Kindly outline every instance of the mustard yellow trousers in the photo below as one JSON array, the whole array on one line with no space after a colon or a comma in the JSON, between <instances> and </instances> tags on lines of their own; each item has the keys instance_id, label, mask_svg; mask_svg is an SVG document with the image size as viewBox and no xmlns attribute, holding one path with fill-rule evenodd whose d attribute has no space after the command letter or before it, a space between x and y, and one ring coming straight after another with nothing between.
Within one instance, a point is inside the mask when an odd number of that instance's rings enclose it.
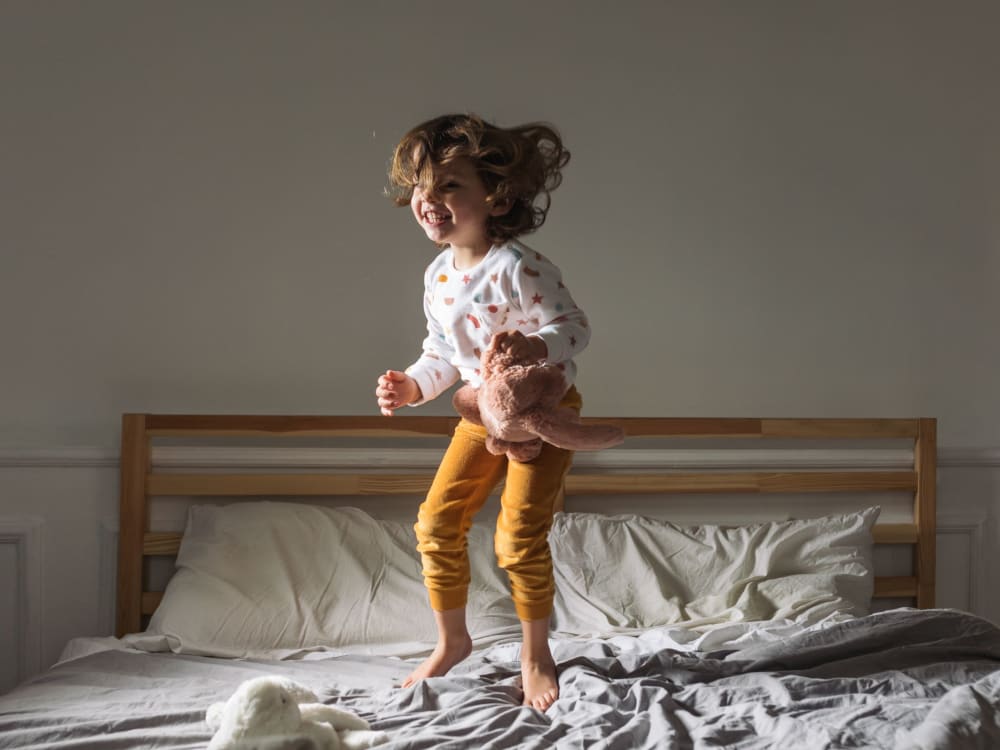
<instances>
[{"instance_id":1,"label":"mustard yellow trousers","mask_svg":"<svg viewBox=\"0 0 1000 750\"><path fill-rule=\"evenodd\" d=\"M424 579L432 609L442 611L466 606L470 569L467 551L467 534L474 518L506 472L495 536L495 551L499 566L508 573L512 597L519 619L526 621L542 619L551 615L554 592L554 584L548 538L555 508L561 494L565 476L571 466L572 452L545 443L539 456L529 462L508 461L507 457L491 455L485 447L486 433L484 428L462 419L457 426L426 498L420 507L415 529L422 561ZM561 406L581 410L582 398L572 386L562 400Z\"/></svg>"}]
</instances>

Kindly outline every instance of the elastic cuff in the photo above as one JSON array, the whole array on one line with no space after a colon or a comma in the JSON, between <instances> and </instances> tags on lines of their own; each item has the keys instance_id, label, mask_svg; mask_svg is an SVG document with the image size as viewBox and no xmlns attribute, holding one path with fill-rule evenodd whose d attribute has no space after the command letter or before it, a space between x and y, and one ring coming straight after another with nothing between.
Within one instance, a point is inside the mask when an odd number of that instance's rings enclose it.
<instances>
[{"instance_id":1,"label":"elastic cuff","mask_svg":"<svg viewBox=\"0 0 1000 750\"><path fill-rule=\"evenodd\" d=\"M551 616L553 609L553 604L551 600L546 602L527 604L515 601L514 602L515 609L519 620L524 621L531 621L543 619Z\"/></svg>"},{"instance_id":2,"label":"elastic cuff","mask_svg":"<svg viewBox=\"0 0 1000 750\"><path fill-rule=\"evenodd\" d=\"M440 590L428 589L428 596L430 604L432 610L440 612L458 608L465 607L467 603L467 590L463 589L459 590Z\"/></svg>"},{"instance_id":3,"label":"elastic cuff","mask_svg":"<svg viewBox=\"0 0 1000 750\"><path fill-rule=\"evenodd\" d=\"M565 351L566 345L561 335L558 333L550 331L532 333L531 335L540 338L545 342L547 350L547 355L544 362L548 364L557 364L565 359Z\"/></svg>"},{"instance_id":4,"label":"elastic cuff","mask_svg":"<svg viewBox=\"0 0 1000 750\"><path fill-rule=\"evenodd\" d=\"M433 392L433 381L431 376L421 370L412 371L408 368L405 373L415 381L420 389L421 393L421 398L407 405L413 407L422 405L435 398L438 394Z\"/></svg>"}]
</instances>

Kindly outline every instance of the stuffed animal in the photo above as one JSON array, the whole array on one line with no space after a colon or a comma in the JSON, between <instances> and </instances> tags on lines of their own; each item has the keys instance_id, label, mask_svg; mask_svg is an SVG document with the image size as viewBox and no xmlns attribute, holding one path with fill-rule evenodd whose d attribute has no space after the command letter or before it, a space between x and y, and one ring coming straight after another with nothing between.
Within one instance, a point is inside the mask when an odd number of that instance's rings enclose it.
<instances>
[{"instance_id":1,"label":"stuffed animal","mask_svg":"<svg viewBox=\"0 0 1000 750\"><path fill-rule=\"evenodd\" d=\"M499 345L499 335L494 337L481 358L483 383L477 390L465 384L453 396L454 407L462 417L486 428L488 434L486 448L495 455L506 454L510 459L523 462L532 460L540 453L543 441L564 449L575 450L599 450L621 443L624 439L624 431L613 425L583 425L576 410L558 407L567 387L561 368L552 365L519 363Z\"/></svg>"},{"instance_id":2,"label":"stuffed animal","mask_svg":"<svg viewBox=\"0 0 1000 750\"><path fill-rule=\"evenodd\" d=\"M303 686L281 676L262 676L243 682L226 702L213 704L207 711L206 723L215 732L207 750L233 750L251 745L254 740L309 738L317 750L359 750L388 742L388 735L379 731L370 731L369 723L354 713L320 703L316 695Z\"/></svg>"}]
</instances>

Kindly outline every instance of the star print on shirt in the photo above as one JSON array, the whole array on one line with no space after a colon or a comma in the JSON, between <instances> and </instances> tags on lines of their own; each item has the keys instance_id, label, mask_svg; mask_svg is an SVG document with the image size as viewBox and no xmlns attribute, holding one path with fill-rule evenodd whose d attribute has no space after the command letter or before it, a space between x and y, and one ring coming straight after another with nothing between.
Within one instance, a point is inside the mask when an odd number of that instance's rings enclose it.
<instances>
[{"instance_id":1,"label":"star print on shirt","mask_svg":"<svg viewBox=\"0 0 1000 750\"><path fill-rule=\"evenodd\" d=\"M428 325L428 333L420 360L414 364L414 375L428 400L439 395L458 379L475 385L481 378L481 357L496 331L515 330L527 335L545 328L551 353L564 363L568 383L572 381L576 370L571 358L586 346L589 335L584 316L574 303L559 275L559 269L534 250L512 243L515 247L501 246L476 269L453 268L453 255L445 251L429 266L424 278L424 304Z\"/></svg>"}]
</instances>

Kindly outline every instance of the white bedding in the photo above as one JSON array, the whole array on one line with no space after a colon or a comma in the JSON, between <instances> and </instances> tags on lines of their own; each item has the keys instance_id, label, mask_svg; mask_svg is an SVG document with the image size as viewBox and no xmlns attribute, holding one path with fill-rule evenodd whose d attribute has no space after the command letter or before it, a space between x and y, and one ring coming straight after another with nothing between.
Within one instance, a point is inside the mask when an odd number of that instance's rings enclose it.
<instances>
[{"instance_id":1,"label":"white bedding","mask_svg":"<svg viewBox=\"0 0 1000 750\"><path fill-rule=\"evenodd\" d=\"M59 750L135 747L204 749L211 733L204 720L206 706L228 697L244 680L264 674L284 675L316 692L322 702L355 711L390 736L384 750L463 748L620 748L654 750L665 747L738 749L875 747L902 750L968 750L1000 746L1000 630L983 620L956 611L899 609L846 620L774 629L773 624L741 631L746 639L741 648L718 648L738 634L721 627L699 637L702 650L671 648L672 629L660 628L639 636L616 635L606 639L553 639L561 696L546 713L523 707L516 645L495 645L468 659L446 676L425 680L407 689L397 686L410 667L398 659L360 655L282 661L225 659L169 653L154 654L108 648L61 664L0 698L0 748Z\"/></svg>"},{"instance_id":2,"label":"white bedding","mask_svg":"<svg viewBox=\"0 0 1000 750\"><path fill-rule=\"evenodd\" d=\"M476 601L469 606L476 651L449 674L403 689L399 683L434 642L410 526L378 521L361 512L272 503L193 508L175 576L148 631L123 638L76 639L68 644L57 667L0 699L0 747L52 748L146 746L198 749L207 742L204 707L229 695L242 680L261 674L281 674L306 684L327 702L358 712L391 737L386 748L503 747L709 748L824 747L974 748L1000 739L996 696L1000 694L1000 630L974 617L945 610L898 609L865 616L871 589L871 531L878 509L817 519L728 527L682 527L635 517L559 516L550 539L559 588L551 646L560 679L560 699L544 714L522 706L519 669L520 633L502 574L494 564L490 529L475 526L470 538Z\"/></svg>"},{"instance_id":3,"label":"white bedding","mask_svg":"<svg viewBox=\"0 0 1000 750\"><path fill-rule=\"evenodd\" d=\"M622 653L651 653L664 649L688 653L733 650L771 643L806 633L817 632L853 619L850 615L834 613L810 624L781 620L716 623L692 629L683 624L643 629L628 630L620 629L600 636L586 635L577 636L554 634L550 639L550 646L555 652L572 644L598 637ZM85 637L70 639L56 663L60 664L105 651L117 651L137 653L169 653L175 650L170 639L162 635L147 632L118 638L110 637ZM259 649L249 658L265 661L297 661L320 660L340 656L370 655L370 648L315 646L301 649ZM479 646L474 649L473 657L497 661L515 661L519 658L520 629L503 642ZM404 647L400 652L380 655L416 663L424 654L413 655Z\"/></svg>"},{"instance_id":4,"label":"white bedding","mask_svg":"<svg viewBox=\"0 0 1000 750\"><path fill-rule=\"evenodd\" d=\"M556 581L554 629L562 633L600 635L677 623L696 630L717 624L772 620L807 625L836 614L857 616L869 613L874 581L872 528L880 513L877 507L854 513L732 526L710 524L686 526L634 515L557 514L550 537Z\"/></svg>"},{"instance_id":5,"label":"white bedding","mask_svg":"<svg viewBox=\"0 0 1000 750\"><path fill-rule=\"evenodd\" d=\"M357 509L270 502L192 506L173 577L146 633L125 637L131 648L233 658L300 658L310 652L412 657L426 655L434 646L436 633L423 585L412 525L378 520ZM713 643L827 621L867 613L872 590L871 531L879 509L814 519L771 522L735 527L711 526L684 527L640 517L558 513L550 537L557 587L553 623L554 635L564 637L663 632L677 645ZM490 528L474 524L468 537L472 577L467 608L470 629L476 650L520 638L520 625L511 602L505 574L496 565Z\"/></svg>"}]
</instances>

